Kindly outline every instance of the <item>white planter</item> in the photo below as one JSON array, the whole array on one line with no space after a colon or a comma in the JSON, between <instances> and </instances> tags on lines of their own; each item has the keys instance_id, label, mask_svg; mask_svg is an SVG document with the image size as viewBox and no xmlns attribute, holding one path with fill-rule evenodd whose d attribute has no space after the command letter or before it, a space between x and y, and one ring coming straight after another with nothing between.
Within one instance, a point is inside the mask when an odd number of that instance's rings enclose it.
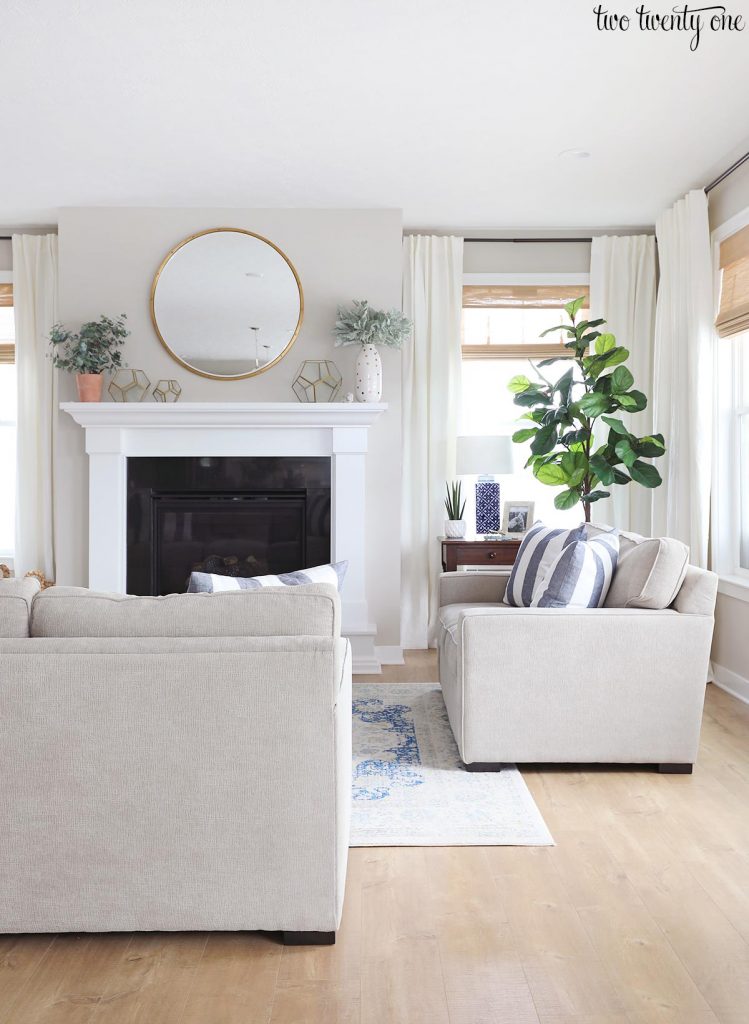
<instances>
[{"instance_id":1,"label":"white planter","mask_svg":"<svg viewBox=\"0 0 749 1024\"><path fill-rule=\"evenodd\" d=\"M445 537L451 539L462 539L466 533L466 522L463 520L446 520L444 523Z\"/></svg>"},{"instance_id":2,"label":"white planter","mask_svg":"<svg viewBox=\"0 0 749 1024\"><path fill-rule=\"evenodd\" d=\"M382 363L377 347L373 344L364 344L361 348L356 360L356 379L355 392L357 401L367 403L376 403L380 401L382 393Z\"/></svg>"}]
</instances>

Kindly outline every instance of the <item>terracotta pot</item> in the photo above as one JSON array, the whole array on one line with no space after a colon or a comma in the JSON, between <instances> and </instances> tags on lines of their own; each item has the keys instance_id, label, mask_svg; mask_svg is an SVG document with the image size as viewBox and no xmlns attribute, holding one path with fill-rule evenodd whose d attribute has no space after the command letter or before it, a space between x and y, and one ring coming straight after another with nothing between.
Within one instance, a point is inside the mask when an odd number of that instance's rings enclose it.
<instances>
[{"instance_id":1,"label":"terracotta pot","mask_svg":"<svg viewBox=\"0 0 749 1024\"><path fill-rule=\"evenodd\" d=\"M78 394L79 402L101 402L103 383L103 374L84 373L86 374L76 374L76 379Z\"/></svg>"}]
</instances>

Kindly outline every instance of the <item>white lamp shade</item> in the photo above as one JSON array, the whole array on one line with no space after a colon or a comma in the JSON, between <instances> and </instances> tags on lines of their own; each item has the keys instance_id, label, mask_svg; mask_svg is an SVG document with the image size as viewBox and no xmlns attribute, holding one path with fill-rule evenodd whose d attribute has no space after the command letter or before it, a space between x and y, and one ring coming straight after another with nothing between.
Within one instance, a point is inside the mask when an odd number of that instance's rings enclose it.
<instances>
[{"instance_id":1,"label":"white lamp shade","mask_svg":"<svg viewBox=\"0 0 749 1024\"><path fill-rule=\"evenodd\" d=\"M457 462L456 471L458 475L485 475L508 474L513 472L512 442L508 436L458 436L457 441Z\"/></svg>"}]
</instances>

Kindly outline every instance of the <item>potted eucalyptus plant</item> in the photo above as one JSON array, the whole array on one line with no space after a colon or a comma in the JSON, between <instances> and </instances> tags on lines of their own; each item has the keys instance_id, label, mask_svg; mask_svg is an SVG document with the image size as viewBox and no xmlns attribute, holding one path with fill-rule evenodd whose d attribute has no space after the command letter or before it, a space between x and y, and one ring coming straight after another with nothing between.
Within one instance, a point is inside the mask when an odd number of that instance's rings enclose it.
<instances>
[{"instance_id":1,"label":"potted eucalyptus plant","mask_svg":"<svg viewBox=\"0 0 749 1024\"><path fill-rule=\"evenodd\" d=\"M388 311L371 309L367 300L355 300L350 307L338 306L335 328L336 347L357 344L360 348L356 362L356 381L355 392L358 402L378 402L382 394L382 365L377 345L400 349L411 330L412 322L396 308Z\"/></svg>"},{"instance_id":2,"label":"potted eucalyptus plant","mask_svg":"<svg viewBox=\"0 0 749 1024\"><path fill-rule=\"evenodd\" d=\"M455 481L450 484L446 484L446 491L445 506L447 518L444 524L445 536L452 539L459 539L464 537L466 533L466 524L463 517L466 503L462 498L462 482Z\"/></svg>"},{"instance_id":3,"label":"potted eucalyptus plant","mask_svg":"<svg viewBox=\"0 0 749 1024\"><path fill-rule=\"evenodd\" d=\"M516 405L527 409L522 418L531 424L512 435L515 443L530 443L530 455L526 464L541 483L564 488L553 501L557 509L571 509L579 502L583 504L585 521L590 522L590 504L611 495L607 487L635 482L650 489L662 483L658 469L648 460L662 456L666 450L663 434L637 437L621 418L620 413L636 413L646 408L648 401L644 393L635 389L633 375L624 364L631 353L617 344L614 334L597 330L607 322L602 319L576 321L585 299L579 297L564 307L570 322L545 330L541 336L561 330L568 336L564 346L570 354L555 356L531 365L539 379L536 383L523 374L513 377L508 384ZM540 368L562 360L568 363L573 362L555 382L543 375Z\"/></svg>"},{"instance_id":4,"label":"potted eucalyptus plant","mask_svg":"<svg viewBox=\"0 0 749 1024\"><path fill-rule=\"evenodd\" d=\"M73 333L58 323L53 326L49 336L52 362L59 369L75 374L79 401L84 402L97 402L101 400L104 372L119 369L123 364L120 348L130 333L125 324L127 317L124 313L115 319L102 315L99 320L84 323L78 333Z\"/></svg>"}]
</instances>

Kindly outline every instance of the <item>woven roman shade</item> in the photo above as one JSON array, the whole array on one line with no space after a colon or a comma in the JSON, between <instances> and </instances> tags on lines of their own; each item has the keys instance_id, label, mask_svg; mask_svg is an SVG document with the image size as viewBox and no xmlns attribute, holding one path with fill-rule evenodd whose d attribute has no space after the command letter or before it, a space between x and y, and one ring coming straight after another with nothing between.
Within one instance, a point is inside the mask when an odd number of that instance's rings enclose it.
<instances>
[{"instance_id":1,"label":"woven roman shade","mask_svg":"<svg viewBox=\"0 0 749 1024\"><path fill-rule=\"evenodd\" d=\"M0 365L5 364L11 364L15 362L15 348L13 344L0 342ZM13 288L11 283L0 283L0 307L13 307Z\"/></svg>"},{"instance_id":2,"label":"woven roman shade","mask_svg":"<svg viewBox=\"0 0 749 1024\"><path fill-rule=\"evenodd\" d=\"M463 308L532 309L562 309L564 305L582 296L589 300L589 287L585 285L463 285ZM587 300L584 309L590 304Z\"/></svg>"},{"instance_id":3,"label":"woven roman shade","mask_svg":"<svg viewBox=\"0 0 749 1024\"><path fill-rule=\"evenodd\" d=\"M721 288L719 309L716 324L717 333L722 337L732 336L749 330L749 225L720 243Z\"/></svg>"}]
</instances>

